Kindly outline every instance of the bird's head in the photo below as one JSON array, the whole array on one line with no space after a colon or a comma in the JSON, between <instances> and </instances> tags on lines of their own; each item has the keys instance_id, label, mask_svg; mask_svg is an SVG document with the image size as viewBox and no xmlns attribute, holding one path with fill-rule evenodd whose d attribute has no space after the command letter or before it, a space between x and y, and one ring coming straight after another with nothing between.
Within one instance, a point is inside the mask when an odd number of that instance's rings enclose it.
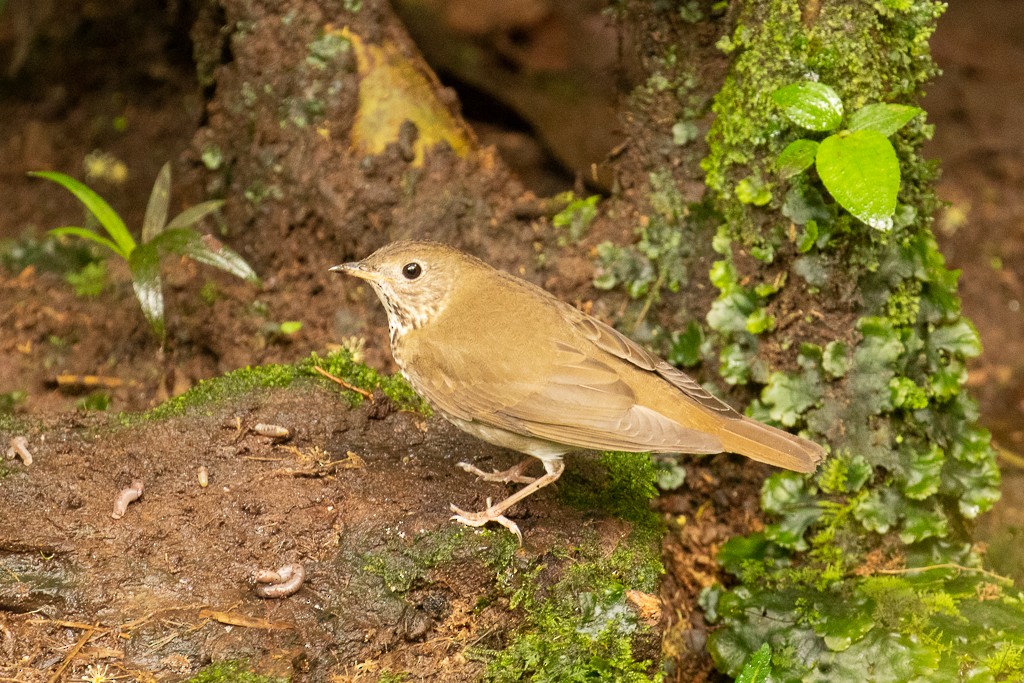
<instances>
[{"instance_id":1,"label":"bird's head","mask_svg":"<svg viewBox=\"0 0 1024 683\"><path fill-rule=\"evenodd\" d=\"M401 241L387 245L360 261L347 263L332 267L330 271L344 273L365 280L374 290L386 309L393 338L413 329L421 327L444 310L460 277L480 263L477 259L440 243L420 241Z\"/></svg>"}]
</instances>

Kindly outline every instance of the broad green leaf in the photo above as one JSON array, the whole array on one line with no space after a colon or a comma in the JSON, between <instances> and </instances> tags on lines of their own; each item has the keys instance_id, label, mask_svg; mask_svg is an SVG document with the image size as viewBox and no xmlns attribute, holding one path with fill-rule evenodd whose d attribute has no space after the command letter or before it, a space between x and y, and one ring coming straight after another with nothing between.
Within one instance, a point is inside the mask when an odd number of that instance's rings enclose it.
<instances>
[{"instance_id":1,"label":"broad green leaf","mask_svg":"<svg viewBox=\"0 0 1024 683\"><path fill-rule=\"evenodd\" d=\"M789 178L802 172L814 163L819 145L817 141L806 139L798 139L788 145L779 155L776 161L776 167L783 178Z\"/></svg>"},{"instance_id":2,"label":"broad green leaf","mask_svg":"<svg viewBox=\"0 0 1024 683\"><path fill-rule=\"evenodd\" d=\"M142 242L148 242L161 232L166 225L170 195L171 171L169 162L162 167L152 188L143 222L142 235Z\"/></svg>"},{"instance_id":3,"label":"broad green leaf","mask_svg":"<svg viewBox=\"0 0 1024 683\"><path fill-rule=\"evenodd\" d=\"M849 117L849 130L853 131L864 130L874 130L887 137L894 133L919 114L923 113L922 109L913 106L883 103L877 103L864 106Z\"/></svg>"},{"instance_id":4,"label":"broad green leaf","mask_svg":"<svg viewBox=\"0 0 1024 683\"><path fill-rule=\"evenodd\" d=\"M704 340L704 335L700 326L694 321L690 321L684 331L673 333L667 359L672 364L678 367L691 367L699 363L701 359L700 348Z\"/></svg>"},{"instance_id":5,"label":"broad green leaf","mask_svg":"<svg viewBox=\"0 0 1024 683\"><path fill-rule=\"evenodd\" d=\"M120 256L125 257L119 246L109 239L102 236L91 230L85 228L73 226L65 226L48 231L50 235L59 236L73 236L92 241L109 249Z\"/></svg>"},{"instance_id":6,"label":"broad green leaf","mask_svg":"<svg viewBox=\"0 0 1024 683\"><path fill-rule=\"evenodd\" d=\"M928 347L936 352L941 350L953 355L960 355L966 358L977 357L982 351L981 343L977 332L971 323L963 318L954 324L936 328L928 338Z\"/></svg>"},{"instance_id":7,"label":"broad green leaf","mask_svg":"<svg viewBox=\"0 0 1024 683\"><path fill-rule=\"evenodd\" d=\"M166 229L149 243L160 253L173 253L187 256L201 263L215 267L237 277L252 282L259 282L258 276L241 256L210 235L203 235L191 229L184 228Z\"/></svg>"},{"instance_id":8,"label":"broad green leaf","mask_svg":"<svg viewBox=\"0 0 1024 683\"><path fill-rule=\"evenodd\" d=\"M826 188L841 206L854 216L875 229L886 231L892 228L897 196L900 184L900 169L894 148L885 136L875 130L863 130L830 136L821 142L816 160L817 171Z\"/></svg>"},{"instance_id":9,"label":"broad green leaf","mask_svg":"<svg viewBox=\"0 0 1024 683\"><path fill-rule=\"evenodd\" d=\"M118 246L118 253L128 259L135 246L135 242L122 219L110 205L91 189L82 183L61 172L30 172L29 175L50 180L59 184L72 193L97 219Z\"/></svg>"},{"instance_id":10,"label":"broad green leaf","mask_svg":"<svg viewBox=\"0 0 1024 683\"><path fill-rule=\"evenodd\" d=\"M163 341L165 334L164 309L162 287L162 283L159 270L160 264L160 254L155 246L151 243L139 245L129 257L128 262L133 281L133 287L145 317L158 337Z\"/></svg>"},{"instance_id":11,"label":"broad green leaf","mask_svg":"<svg viewBox=\"0 0 1024 683\"><path fill-rule=\"evenodd\" d=\"M279 324L279 331L285 335L291 335L296 333L302 328L303 324L301 321L285 321Z\"/></svg>"},{"instance_id":12,"label":"broad green leaf","mask_svg":"<svg viewBox=\"0 0 1024 683\"><path fill-rule=\"evenodd\" d=\"M753 653L741 672L736 679L736 683L763 683L768 680L771 670L771 648L768 643L764 643L757 651Z\"/></svg>"},{"instance_id":13,"label":"broad green leaf","mask_svg":"<svg viewBox=\"0 0 1024 683\"><path fill-rule=\"evenodd\" d=\"M947 536L948 530L948 520L944 512L935 505L926 508L922 503L903 506L905 517L902 530L899 535L901 540L907 544L919 542L927 538Z\"/></svg>"},{"instance_id":14,"label":"broad green leaf","mask_svg":"<svg viewBox=\"0 0 1024 683\"><path fill-rule=\"evenodd\" d=\"M166 226L166 230L192 227L208 215L219 209L223 204L224 200L211 200L193 206L185 210L172 219Z\"/></svg>"},{"instance_id":15,"label":"broad green leaf","mask_svg":"<svg viewBox=\"0 0 1024 683\"><path fill-rule=\"evenodd\" d=\"M772 94L773 100L779 105L790 120L801 127L816 131L828 131L836 129L842 120L843 108L842 101L833 89L826 85L811 81L804 81L780 88Z\"/></svg>"},{"instance_id":16,"label":"broad green leaf","mask_svg":"<svg viewBox=\"0 0 1024 683\"><path fill-rule=\"evenodd\" d=\"M937 445L933 445L930 449L917 451L910 455L906 475L904 490L905 495L910 499L921 500L929 497L938 491L941 481L941 474L945 460L945 456L942 450Z\"/></svg>"},{"instance_id":17,"label":"broad green leaf","mask_svg":"<svg viewBox=\"0 0 1024 683\"><path fill-rule=\"evenodd\" d=\"M762 390L761 401L767 406L772 420L788 427L795 426L803 413L816 404L820 398L822 389L817 380L807 374L790 375L780 372L773 372L766 387Z\"/></svg>"}]
</instances>

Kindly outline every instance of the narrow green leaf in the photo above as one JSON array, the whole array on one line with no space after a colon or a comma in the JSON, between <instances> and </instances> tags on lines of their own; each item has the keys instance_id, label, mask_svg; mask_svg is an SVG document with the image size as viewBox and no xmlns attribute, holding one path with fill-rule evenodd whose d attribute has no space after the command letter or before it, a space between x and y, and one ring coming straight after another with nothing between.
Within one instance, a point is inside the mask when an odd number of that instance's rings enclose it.
<instances>
[{"instance_id":1,"label":"narrow green leaf","mask_svg":"<svg viewBox=\"0 0 1024 683\"><path fill-rule=\"evenodd\" d=\"M188 228L192 227L205 217L219 209L224 204L223 200L212 200L198 204L187 209L180 213L167 224L166 229Z\"/></svg>"},{"instance_id":2,"label":"narrow green leaf","mask_svg":"<svg viewBox=\"0 0 1024 683\"><path fill-rule=\"evenodd\" d=\"M92 241L105 247L124 258L125 254L121 250L119 246L109 239L104 237L93 231L85 228L74 226L65 226L47 231L54 236L73 236Z\"/></svg>"},{"instance_id":3,"label":"narrow green leaf","mask_svg":"<svg viewBox=\"0 0 1024 683\"><path fill-rule=\"evenodd\" d=\"M867 130L874 130L887 137L894 133L919 114L923 113L922 109L913 106L883 103L868 104L852 114L849 120L849 127L850 131Z\"/></svg>"},{"instance_id":4,"label":"narrow green leaf","mask_svg":"<svg viewBox=\"0 0 1024 683\"><path fill-rule=\"evenodd\" d=\"M194 230L186 228L168 228L150 242L159 253L174 253L190 257L198 262L215 267L228 273L251 282L259 282L258 276L241 256L210 235L202 235Z\"/></svg>"},{"instance_id":5,"label":"narrow green leaf","mask_svg":"<svg viewBox=\"0 0 1024 683\"><path fill-rule=\"evenodd\" d=\"M897 196L900 184L900 169L894 148L885 136L875 130L863 130L830 136L820 143L815 166L826 188L841 206L854 216L875 229L886 231L892 228Z\"/></svg>"},{"instance_id":6,"label":"narrow green leaf","mask_svg":"<svg viewBox=\"0 0 1024 683\"><path fill-rule=\"evenodd\" d=\"M151 244L142 244L137 247L129 257L128 262L132 277L134 290L144 315L161 342L165 335L164 310L162 287L162 283L159 270L160 264L160 252Z\"/></svg>"},{"instance_id":7,"label":"narrow green leaf","mask_svg":"<svg viewBox=\"0 0 1024 683\"><path fill-rule=\"evenodd\" d=\"M171 175L170 163L168 161L161 169L152 188L143 222L142 235L142 242L148 242L163 230L167 220L170 193Z\"/></svg>"},{"instance_id":8,"label":"narrow green leaf","mask_svg":"<svg viewBox=\"0 0 1024 683\"><path fill-rule=\"evenodd\" d=\"M824 84L811 81L803 81L779 88L772 95L773 100L781 107L788 118L797 125L815 131L828 131L836 129L842 120L843 106L839 97L832 88Z\"/></svg>"},{"instance_id":9,"label":"narrow green leaf","mask_svg":"<svg viewBox=\"0 0 1024 683\"><path fill-rule=\"evenodd\" d=\"M768 680L771 670L771 648L768 643L764 643L757 651L753 653L736 679L736 683L763 683Z\"/></svg>"},{"instance_id":10,"label":"narrow green leaf","mask_svg":"<svg viewBox=\"0 0 1024 683\"><path fill-rule=\"evenodd\" d=\"M100 223L119 247L119 252L127 258L135 248L135 240L128 231L124 222L112 207L89 187L65 174L57 172L42 171L29 173L29 175L50 180L60 185L72 193L98 219Z\"/></svg>"},{"instance_id":11,"label":"narrow green leaf","mask_svg":"<svg viewBox=\"0 0 1024 683\"><path fill-rule=\"evenodd\" d=\"M817 141L806 139L798 139L788 145L779 155L776 161L776 167L783 178L789 178L797 175L813 164L819 145Z\"/></svg>"}]
</instances>

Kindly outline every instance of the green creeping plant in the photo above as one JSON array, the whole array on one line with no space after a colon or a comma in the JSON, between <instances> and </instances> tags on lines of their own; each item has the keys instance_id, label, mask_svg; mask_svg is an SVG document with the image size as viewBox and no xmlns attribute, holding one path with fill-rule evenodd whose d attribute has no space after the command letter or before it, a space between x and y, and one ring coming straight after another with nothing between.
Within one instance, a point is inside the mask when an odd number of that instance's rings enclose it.
<instances>
[{"instance_id":1,"label":"green creeping plant","mask_svg":"<svg viewBox=\"0 0 1024 683\"><path fill-rule=\"evenodd\" d=\"M127 262L130 270L135 294L145 317L162 344L166 335L160 261L167 253L183 255L251 282L258 283L260 279L241 256L212 236L199 233L193 227L205 217L220 208L222 201L207 201L186 209L168 222L171 174L169 162L163 166L154 184L144 217L140 241L136 242L123 220L106 201L86 185L63 173L45 171L28 174L55 182L71 192L97 220L109 236L81 226L65 226L49 231L54 236L74 236L102 245Z\"/></svg>"},{"instance_id":2,"label":"green creeping plant","mask_svg":"<svg viewBox=\"0 0 1024 683\"><path fill-rule=\"evenodd\" d=\"M852 215L875 229L886 231L892 229L900 181L900 169L895 149L887 138L924 111L918 107L885 103L869 104L852 113L847 119L847 128L837 131L843 120L843 104L832 87L812 81L802 81L779 88L771 96L791 122L813 132L833 132L820 141L804 138L797 139L783 149L776 161L776 167L785 179L800 174L813 164L824 186L838 203Z\"/></svg>"}]
</instances>

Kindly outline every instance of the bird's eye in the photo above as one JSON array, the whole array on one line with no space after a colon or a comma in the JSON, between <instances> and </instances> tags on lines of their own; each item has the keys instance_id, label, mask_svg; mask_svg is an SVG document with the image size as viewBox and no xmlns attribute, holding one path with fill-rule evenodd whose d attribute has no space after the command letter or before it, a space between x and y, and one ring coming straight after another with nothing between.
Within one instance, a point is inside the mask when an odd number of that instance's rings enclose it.
<instances>
[{"instance_id":1,"label":"bird's eye","mask_svg":"<svg viewBox=\"0 0 1024 683\"><path fill-rule=\"evenodd\" d=\"M403 267L402 272L405 278L412 280L417 278L422 273L422 269L419 263L414 262L410 262Z\"/></svg>"}]
</instances>

